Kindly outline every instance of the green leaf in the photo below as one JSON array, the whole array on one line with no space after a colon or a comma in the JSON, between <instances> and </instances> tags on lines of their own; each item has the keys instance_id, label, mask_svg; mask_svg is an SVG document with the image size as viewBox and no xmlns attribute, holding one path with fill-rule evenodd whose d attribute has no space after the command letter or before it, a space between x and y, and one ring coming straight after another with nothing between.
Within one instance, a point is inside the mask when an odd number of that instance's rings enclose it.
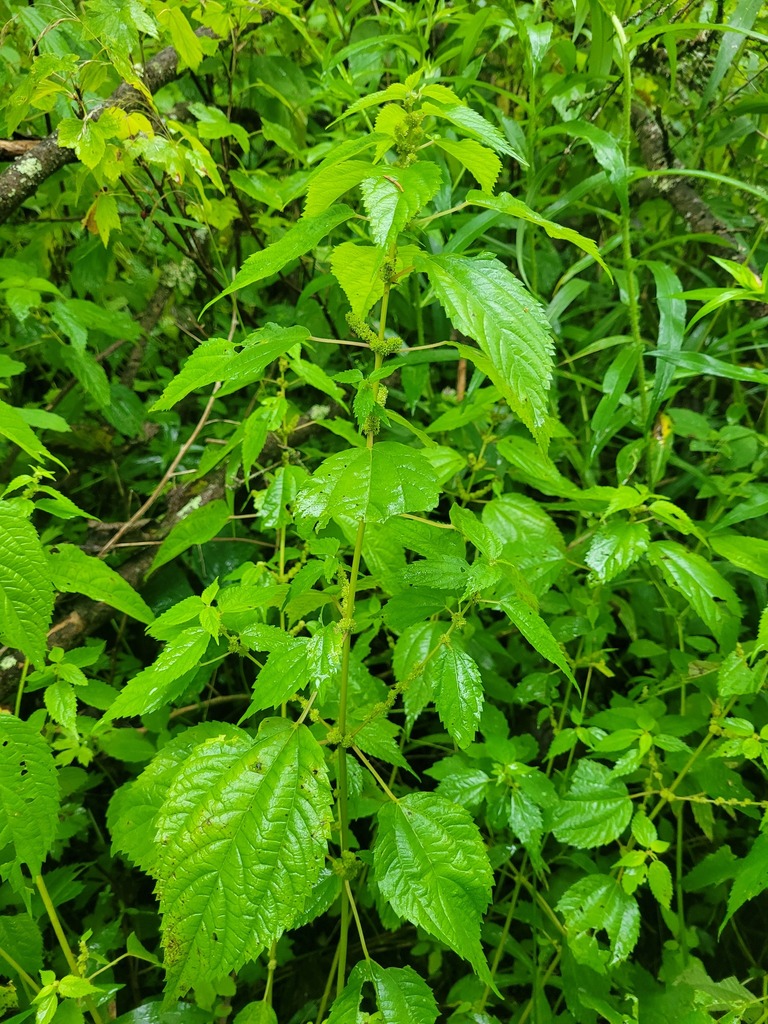
<instances>
[{"instance_id":1,"label":"green leaf","mask_svg":"<svg viewBox=\"0 0 768 1024\"><path fill-rule=\"evenodd\" d=\"M152 623L154 617L153 612L140 596L123 577L99 558L85 554L80 548L69 544L59 545L58 551L49 555L50 574L54 587L62 593L80 593L96 601L103 602L146 624Z\"/></svg>"},{"instance_id":2,"label":"green leaf","mask_svg":"<svg viewBox=\"0 0 768 1024\"><path fill-rule=\"evenodd\" d=\"M447 121L459 128L466 134L476 139L498 152L517 158L517 153L498 128L473 109L462 104L457 104L442 106L428 102L422 105L422 109L425 113Z\"/></svg>"},{"instance_id":3,"label":"green leaf","mask_svg":"<svg viewBox=\"0 0 768 1024\"><path fill-rule=\"evenodd\" d=\"M322 868L327 849L331 796L322 750L308 728L279 719L265 720L255 741L244 732L235 757L231 757L232 743L210 740L196 747L172 781L158 821L158 839L163 851L157 869L169 996L184 992L202 979L213 980L241 967L289 928L303 909Z\"/></svg>"},{"instance_id":4,"label":"green leaf","mask_svg":"<svg viewBox=\"0 0 768 1024\"><path fill-rule=\"evenodd\" d=\"M425 160L408 167L400 168L392 166L387 168L387 174L380 178L366 179L361 186L363 201L369 219L371 232L376 243L387 251L396 241L398 236L405 226L438 192L442 183L442 170L435 164Z\"/></svg>"},{"instance_id":5,"label":"green leaf","mask_svg":"<svg viewBox=\"0 0 768 1024\"><path fill-rule=\"evenodd\" d=\"M401 513L431 510L438 503L440 492L432 467L419 451L397 442L381 442L369 447L352 449L337 453L324 460L299 494L295 506L297 518L316 521L319 529L324 527L330 519L338 517L369 522L382 522Z\"/></svg>"},{"instance_id":6,"label":"green leaf","mask_svg":"<svg viewBox=\"0 0 768 1024\"><path fill-rule=\"evenodd\" d=\"M439 716L445 727L460 748L465 748L473 741L479 724L484 702L483 682L475 660L455 644L443 644L432 659L427 663L425 673L433 689L435 703Z\"/></svg>"},{"instance_id":7,"label":"green leaf","mask_svg":"<svg viewBox=\"0 0 768 1024\"><path fill-rule=\"evenodd\" d=\"M334 248L331 257L331 270L348 298L353 312L362 317L381 299L384 289L384 282L380 272L387 253L381 247L358 244L353 242L344 242ZM407 275L403 272L411 267L420 250L417 246L404 245L397 248L396 270L401 282Z\"/></svg>"},{"instance_id":8,"label":"green leaf","mask_svg":"<svg viewBox=\"0 0 768 1024\"><path fill-rule=\"evenodd\" d=\"M717 688L719 696L726 699L753 693L760 691L762 681L761 675L753 670L747 663L743 653L738 649L726 655L718 671Z\"/></svg>"},{"instance_id":9,"label":"green leaf","mask_svg":"<svg viewBox=\"0 0 768 1024\"><path fill-rule=\"evenodd\" d=\"M233 1024L278 1024L278 1018L273 1008L263 1001L250 1003L239 1012L235 1018Z\"/></svg>"},{"instance_id":10,"label":"green leaf","mask_svg":"<svg viewBox=\"0 0 768 1024\"><path fill-rule=\"evenodd\" d=\"M674 375L675 366L673 360L683 345L686 323L686 301L678 297L683 290L679 277L666 264L659 261L649 261L656 287L656 299L659 312L659 322L657 342L657 354L662 360L657 364L649 410L649 419L656 415Z\"/></svg>"},{"instance_id":11,"label":"green leaf","mask_svg":"<svg viewBox=\"0 0 768 1024\"><path fill-rule=\"evenodd\" d=\"M668 541L655 541L648 548L648 559L660 569L667 583L684 596L696 613L710 629L719 641L740 611L738 599L732 587L703 556L688 550L676 542Z\"/></svg>"},{"instance_id":12,"label":"green leaf","mask_svg":"<svg viewBox=\"0 0 768 1024\"><path fill-rule=\"evenodd\" d=\"M725 535L720 534L710 538L709 542L714 551L719 555L738 567L768 580L768 540L755 537L736 534Z\"/></svg>"},{"instance_id":13,"label":"green leaf","mask_svg":"<svg viewBox=\"0 0 768 1024\"><path fill-rule=\"evenodd\" d=\"M468 811L433 793L422 792L408 794L396 803L387 803L378 813L378 830L374 848L375 877L383 896L397 913L441 941L471 963L476 973L489 984L491 977L480 945L480 929L482 917L490 900L493 876L481 836Z\"/></svg>"},{"instance_id":14,"label":"green leaf","mask_svg":"<svg viewBox=\"0 0 768 1024\"><path fill-rule=\"evenodd\" d=\"M670 871L666 864L658 860L654 860L649 864L647 874L649 887L654 897L659 904L666 909L670 909L673 892L673 883Z\"/></svg>"},{"instance_id":15,"label":"green leaf","mask_svg":"<svg viewBox=\"0 0 768 1024\"><path fill-rule=\"evenodd\" d=\"M36 975L43 965L43 943L40 928L27 913L0 914L0 947L9 950L13 950L13 959L29 974ZM10 966L3 965L4 974L10 968L12 977L18 977Z\"/></svg>"},{"instance_id":16,"label":"green leaf","mask_svg":"<svg viewBox=\"0 0 768 1024\"><path fill-rule=\"evenodd\" d=\"M467 193L467 202L488 209L534 224L542 228L550 237L567 241L581 249L601 266L612 280L612 273L602 257L596 243L571 228L563 227L537 213L521 200L514 197L508 193L492 196L473 190Z\"/></svg>"},{"instance_id":17,"label":"green leaf","mask_svg":"<svg viewBox=\"0 0 768 1024\"><path fill-rule=\"evenodd\" d=\"M603 929L608 935L611 955L608 962L612 965L619 963L630 955L638 939L640 924L640 911L635 897L626 894L617 880L604 875L595 874L579 880L566 891L557 904L557 908L565 919L569 943L577 960L580 960L573 942L584 936L592 936Z\"/></svg>"},{"instance_id":18,"label":"green leaf","mask_svg":"<svg viewBox=\"0 0 768 1024\"><path fill-rule=\"evenodd\" d=\"M310 684L316 689L322 684L335 678L341 662L342 634L336 630L334 623L318 630L311 638L302 637L290 639L288 643L270 653L254 684L254 696L244 719L259 710L277 707Z\"/></svg>"},{"instance_id":19,"label":"green leaf","mask_svg":"<svg viewBox=\"0 0 768 1024\"><path fill-rule=\"evenodd\" d=\"M192 727L175 737L157 753L153 760L136 779L123 785L115 791L108 808L107 823L112 839L112 851L123 853L136 865L152 875L156 874L156 862L162 851L156 846L157 818L166 797L169 786L180 767L198 745L207 740L216 738L235 742L242 734L235 726L221 722L204 722Z\"/></svg>"},{"instance_id":20,"label":"green leaf","mask_svg":"<svg viewBox=\"0 0 768 1024\"><path fill-rule=\"evenodd\" d=\"M558 840L581 849L589 849L607 844L617 839L628 825L632 815L632 803L624 783L613 778L611 770L599 762L583 759L577 765L573 775L571 787L553 813L553 831Z\"/></svg>"},{"instance_id":21,"label":"green leaf","mask_svg":"<svg viewBox=\"0 0 768 1024\"><path fill-rule=\"evenodd\" d=\"M317 217L346 192L368 179L374 180L379 179L388 171L387 165L378 166L364 160L351 160L343 162L336 163L321 169L314 175L308 187L304 213L305 217Z\"/></svg>"},{"instance_id":22,"label":"green leaf","mask_svg":"<svg viewBox=\"0 0 768 1024\"><path fill-rule=\"evenodd\" d=\"M210 634L197 625L185 630L168 643L154 663L141 671L128 682L104 717L105 721L146 714L170 702L180 695L189 683L185 676L200 665L211 639Z\"/></svg>"},{"instance_id":23,"label":"green leaf","mask_svg":"<svg viewBox=\"0 0 768 1024\"><path fill-rule=\"evenodd\" d=\"M450 509L449 518L454 526L477 550L491 559L497 559L501 554L503 546L502 540L470 511L454 503Z\"/></svg>"},{"instance_id":24,"label":"green leaf","mask_svg":"<svg viewBox=\"0 0 768 1024\"><path fill-rule=\"evenodd\" d=\"M479 259L449 255L420 257L417 266L427 273L438 298L456 329L476 340L490 362L489 375L521 420L541 444L547 439L549 414L548 394L552 373L553 344L548 323L538 303L515 277L496 259Z\"/></svg>"},{"instance_id":25,"label":"green leaf","mask_svg":"<svg viewBox=\"0 0 768 1024\"><path fill-rule=\"evenodd\" d=\"M731 918L745 903L759 895L768 888L768 833L761 833L755 839L747 855L736 865L735 878L728 899L727 913L719 929L719 934Z\"/></svg>"},{"instance_id":26,"label":"green leaf","mask_svg":"<svg viewBox=\"0 0 768 1024\"><path fill-rule=\"evenodd\" d=\"M34 459L40 462L47 458L59 462L40 441L28 425L18 410L4 402L0 400L0 434L8 439L12 444L16 445Z\"/></svg>"},{"instance_id":27,"label":"green leaf","mask_svg":"<svg viewBox=\"0 0 768 1024\"><path fill-rule=\"evenodd\" d=\"M76 697L72 686L61 678L46 688L44 695L44 703L52 719L67 730L73 733L77 731L76 718Z\"/></svg>"},{"instance_id":28,"label":"green leaf","mask_svg":"<svg viewBox=\"0 0 768 1024\"><path fill-rule=\"evenodd\" d=\"M187 360L181 370L166 387L160 397L152 406L151 411L169 409L192 391L218 381L223 383L217 394L222 397L261 379L268 366L277 358L305 340L309 332L303 327L284 328L271 323L248 335L239 345L222 339L211 339L200 346Z\"/></svg>"},{"instance_id":29,"label":"green leaf","mask_svg":"<svg viewBox=\"0 0 768 1024\"><path fill-rule=\"evenodd\" d=\"M220 299L236 291L276 274L291 262L312 249L337 226L352 217L354 212L350 207L340 204L332 207L316 217L303 217L284 234L280 239L248 258L232 283L203 308L203 312Z\"/></svg>"},{"instance_id":30,"label":"green leaf","mask_svg":"<svg viewBox=\"0 0 768 1024\"><path fill-rule=\"evenodd\" d=\"M372 984L379 1012L376 1018L383 1024L434 1024L438 1015L438 1008L429 986L412 968L383 968L373 960L357 964L351 973L346 987L333 1004L327 1024L356 1024L360 1019L359 1008L364 984Z\"/></svg>"},{"instance_id":31,"label":"green leaf","mask_svg":"<svg viewBox=\"0 0 768 1024\"><path fill-rule=\"evenodd\" d=\"M606 582L616 577L636 561L647 551L650 541L650 534L647 525L643 523L632 523L617 520L605 524L596 531L585 557L585 562L592 570L593 577L601 582Z\"/></svg>"},{"instance_id":32,"label":"green leaf","mask_svg":"<svg viewBox=\"0 0 768 1024\"><path fill-rule=\"evenodd\" d=\"M53 589L48 562L34 527L6 502L0 502L0 641L12 648L17 648L38 668L43 668L47 643L47 635L53 608Z\"/></svg>"},{"instance_id":33,"label":"green leaf","mask_svg":"<svg viewBox=\"0 0 768 1024\"><path fill-rule=\"evenodd\" d=\"M468 139L457 141L440 138L434 140L436 146L456 159L474 176L484 193L492 193L496 181L501 170L501 162L493 151L473 140Z\"/></svg>"},{"instance_id":34,"label":"green leaf","mask_svg":"<svg viewBox=\"0 0 768 1024\"><path fill-rule=\"evenodd\" d=\"M153 572L194 545L207 543L219 534L230 518L230 510L225 500L218 499L193 510L175 525L158 549L149 571Z\"/></svg>"},{"instance_id":35,"label":"green leaf","mask_svg":"<svg viewBox=\"0 0 768 1024\"><path fill-rule=\"evenodd\" d=\"M33 875L39 874L43 863L52 847L58 824L59 800L59 787L51 749L34 726L8 713L0 713L0 855L6 854L6 846L10 848L15 865L26 864ZM0 863L0 873L6 876L8 864Z\"/></svg>"},{"instance_id":36,"label":"green leaf","mask_svg":"<svg viewBox=\"0 0 768 1024\"><path fill-rule=\"evenodd\" d=\"M179 8L167 6L159 10L157 16L159 22L165 26L183 64L196 71L203 58L203 48L200 39L193 30L183 11Z\"/></svg>"},{"instance_id":37,"label":"green leaf","mask_svg":"<svg viewBox=\"0 0 768 1024\"><path fill-rule=\"evenodd\" d=\"M532 647L546 659L559 667L571 682L578 685L564 653L546 623L534 609L519 597L509 596L502 601L500 606Z\"/></svg>"}]
</instances>

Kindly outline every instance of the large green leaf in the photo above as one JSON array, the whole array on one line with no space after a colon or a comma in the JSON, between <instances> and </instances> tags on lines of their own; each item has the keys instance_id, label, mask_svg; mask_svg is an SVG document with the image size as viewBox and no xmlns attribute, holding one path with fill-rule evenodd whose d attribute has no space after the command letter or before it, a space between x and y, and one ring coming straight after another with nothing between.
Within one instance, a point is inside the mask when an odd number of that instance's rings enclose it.
<instances>
[{"instance_id":1,"label":"large green leaf","mask_svg":"<svg viewBox=\"0 0 768 1024\"><path fill-rule=\"evenodd\" d=\"M135 864L150 874L154 874L156 862L161 853L156 845L157 817L164 802L170 784L180 767L196 746L209 739L238 737L239 731L234 725L217 722L204 722L190 728L176 737L158 752L151 762L138 777L117 789L110 802L107 815L107 823L112 839L112 850L122 852Z\"/></svg>"},{"instance_id":2,"label":"large green leaf","mask_svg":"<svg viewBox=\"0 0 768 1024\"><path fill-rule=\"evenodd\" d=\"M447 254L439 256L421 256L416 266L427 273L438 298L456 329L476 341L491 363L489 374L514 411L540 443L548 438L548 394L552 373L554 348L548 323L540 306L519 281L496 259L483 259Z\"/></svg>"},{"instance_id":3,"label":"large green leaf","mask_svg":"<svg viewBox=\"0 0 768 1024\"><path fill-rule=\"evenodd\" d=\"M123 577L99 558L90 556L74 545L59 545L59 550L48 557L52 581L56 589L64 593L78 593L107 604L145 624L151 623L154 616L148 605Z\"/></svg>"},{"instance_id":4,"label":"large green leaf","mask_svg":"<svg viewBox=\"0 0 768 1024\"><path fill-rule=\"evenodd\" d=\"M383 295L384 283L380 271L387 254L385 250L378 246L364 245L349 241L335 247L331 256L331 269L347 297L353 312L364 317L368 312ZM418 247L411 245L398 246L395 268L401 282L407 275L407 271L420 251Z\"/></svg>"},{"instance_id":5,"label":"large green leaf","mask_svg":"<svg viewBox=\"0 0 768 1024\"><path fill-rule=\"evenodd\" d=\"M18 648L37 668L42 668L45 660L46 640L53 608L53 588L50 577L50 569L35 528L10 503L0 502L0 641L13 648Z\"/></svg>"},{"instance_id":6,"label":"large green leaf","mask_svg":"<svg viewBox=\"0 0 768 1024\"><path fill-rule=\"evenodd\" d=\"M293 260L310 251L328 234L337 226L352 217L354 212L350 207L340 204L331 207L315 217L303 217L297 222L277 241L249 257L231 284L205 306L203 311L223 297L271 276L277 273Z\"/></svg>"},{"instance_id":7,"label":"large green leaf","mask_svg":"<svg viewBox=\"0 0 768 1024\"><path fill-rule=\"evenodd\" d=\"M578 764L574 773L570 789L554 810L553 821L553 833L562 842L583 849L589 849L607 844L617 839L628 825L632 814L632 803L624 783L613 778L611 770L599 762L583 759Z\"/></svg>"},{"instance_id":8,"label":"large green leaf","mask_svg":"<svg viewBox=\"0 0 768 1024\"><path fill-rule=\"evenodd\" d=\"M480 942L481 919L490 900L493 876L481 836L468 811L433 793L421 792L408 794L396 803L388 803L378 813L379 824L374 849L375 877L382 894L397 913L437 938L471 963L477 974L486 981L491 980Z\"/></svg>"},{"instance_id":9,"label":"large green leaf","mask_svg":"<svg viewBox=\"0 0 768 1024\"><path fill-rule=\"evenodd\" d=\"M331 795L322 750L308 729L280 719L267 719L255 740L244 733L238 743L213 739L196 747L172 782L158 820L158 840L164 853L157 867L169 996L185 991L203 979L212 980L237 969L276 939L300 915L324 864L330 816Z\"/></svg>"},{"instance_id":10,"label":"large green leaf","mask_svg":"<svg viewBox=\"0 0 768 1024\"><path fill-rule=\"evenodd\" d=\"M104 716L107 721L149 713L177 698L189 682L186 675L199 666L211 639L210 634L197 625L186 629L168 642L154 663L142 670L128 682Z\"/></svg>"},{"instance_id":11,"label":"large green leaf","mask_svg":"<svg viewBox=\"0 0 768 1024\"><path fill-rule=\"evenodd\" d=\"M192 391L216 382L223 382L218 394L222 397L261 379L270 363L304 340L309 332L303 327L286 328L270 323L251 333L240 344L218 338L208 340L192 353L180 371L171 381L152 407L152 411L169 409Z\"/></svg>"},{"instance_id":12,"label":"large green leaf","mask_svg":"<svg viewBox=\"0 0 768 1024\"><path fill-rule=\"evenodd\" d=\"M316 521L320 528L338 517L369 522L382 522L401 513L432 510L439 500L440 490L432 466L419 451L397 442L381 442L369 447L351 449L337 453L324 460L299 494L296 503L296 514L299 519Z\"/></svg>"},{"instance_id":13,"label":"large green leaf","mask_svg":"<svg viewBox=\"0 0 768 1024\"><path fill-rule=\"evenodd\" d=\"M464 748L473 741L479 724L484 702L483 684L477 662L455 643L441 645L434 656L427 664L424 674L433 689L435 705L442 722L459 747Z\"/></svg>"},{"instance_id":14,"label":"large green leaf","mask_svg":"<svg viewBox=\"0 0 768 1024\"><path fill-rule=\"evenodd\" d=\"M703 556L688 550L679 543L671 541L655 541L648 548L648 559L660 569L667 583L683 595L696 613L709 628L718 640L723 639L739 612L739 601L732 587Z\"/></svg>"},{"instance_id":15,"label":"large green leaf","mask_svg":"<svg viewBox=\"0 0 768 1024\"><path fill-rule=\"evenodd\" d=\"M206 543L218 535L230 518L230 509L224 499L217 499L192 511L175 525L158 549L149 571L153 572L192 546Z\"/></svg>"},{"instance_id":16,"label":"large green leaf","mask_svg":"<svg viewBox=\"0 0 768 1024\"><path fill-rule=\"evenodd\" d=\"M534 224L542 228L550 237L568 241L582 250L603 267L612 279L611 272L601 255L595 242L587 238L571 228L563 227L539 214L522 201L504 192L495 197L472 189L467 195L467 202Z\"/></svg>"},{"instance_id":17,"label":"large green leaf","mask_svg":"<svg viewBox=\"0 0 768 1024\"><path fill-rule=\"evenodd\" d=\"M52 846L58 824L59 790L52 751L34 726L10 714L0 714L0 856L7 856L9 846L13 861L0 864L0 873L5 875L11 863L17 865L26 864L33 875L40 873L41 867Z\"/></svg>"}]
</instances>

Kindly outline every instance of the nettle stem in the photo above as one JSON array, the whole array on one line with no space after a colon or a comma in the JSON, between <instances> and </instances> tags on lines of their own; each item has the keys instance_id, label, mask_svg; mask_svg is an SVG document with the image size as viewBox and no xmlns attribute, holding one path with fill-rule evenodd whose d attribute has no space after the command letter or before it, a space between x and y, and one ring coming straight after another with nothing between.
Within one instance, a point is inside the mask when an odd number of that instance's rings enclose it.
<instances>
[{"instance_id":1,"label":"nettle stem","mask_svg":"<svg viewBox=\"0 0 768 1024\"><path fill-rule=\"evenodd\" d=\"M365 532L365 520L361 519L358 525L344 608L344 633L340 677L338 728L341 740L338 750L337 791L339 822L339 843L342 859L348 848L348 784L346 754L348 744L347 725L348 692L352 634L356 601L356 593ZM344 885L341 895L341 914L337 976L337 993L341 992L345 984L350 912L349 886ZM386 281L381 304L379 341L384 342L390 287L390 283ZM383 361L382 351L375 351L374 372L379 370ZM367 445L370 450L374 443L374 429L369 429L367 436ZM379 381L374 381L373 386L374 401L378 398Z\"/></svg>"}]
</instances>

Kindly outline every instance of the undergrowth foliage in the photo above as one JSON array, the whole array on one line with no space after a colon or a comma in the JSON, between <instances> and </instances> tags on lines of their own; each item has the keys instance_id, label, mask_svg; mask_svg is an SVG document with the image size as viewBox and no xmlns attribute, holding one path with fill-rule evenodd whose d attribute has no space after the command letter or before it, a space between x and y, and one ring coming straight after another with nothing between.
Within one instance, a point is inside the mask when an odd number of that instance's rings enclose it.
<instances>
[{"instance_id":1,"label":"undergrowth foliage","mask_svg":"<svg viewBox=\"0 0 768 1024\"><path fill-rule=\"evenodd\" d=\"M0 41L2 288L0 573L0 1006L14 1022L433 1024L768 1021L765 929L768 615L765 462L765 200L764 11L752 0L724 5L447 3L381 4L67 1L11 5Z\"/></svg>"}]
</instances>

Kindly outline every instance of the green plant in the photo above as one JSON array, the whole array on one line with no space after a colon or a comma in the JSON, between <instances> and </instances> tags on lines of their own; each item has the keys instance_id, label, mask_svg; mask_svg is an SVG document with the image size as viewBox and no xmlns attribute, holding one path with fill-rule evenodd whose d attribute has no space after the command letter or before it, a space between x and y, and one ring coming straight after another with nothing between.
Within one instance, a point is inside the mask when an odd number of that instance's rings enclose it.
<instances>
[{"instance_id":1,"label":"green plant","mask_svg":"<svg viewBox=\"0 0 768 1024\"><path fill-rule=\"evenodd\" d=\"M18 218L2 230L12 247L0 270L8 316L0 422L8 481L0 499L1 695L10 705L0 719L0 954L10 981L0 992L13 1021L196 1021L430 1024L443 1011L453 1021L768 1021L762 935L740 908L765 899L764 786L768 757L765 489L763 282L753 268L767 263L758 217L764 100L755 81L760 10L745 0L720 17L583 4L547 12L528 5L420 3L371 12L363 5L106 5L88 0L59 19L44 5L14 8L2 44L21 81L9 78L5 131L59 129L0 175L0 210ZM701 111L686 154L700 180L729 191L701 197L657 143L662 127L684 137L690 95ZM706 84L694 78L695 44L713 53ZM739 108L743 134L728 133L733 90L746 91ZM715 242L736 252L713 260L696 247ZM688 320L687 299L707 303ZM652 97L657 120L637 106Z\"/></svg>"}]
</instances>

